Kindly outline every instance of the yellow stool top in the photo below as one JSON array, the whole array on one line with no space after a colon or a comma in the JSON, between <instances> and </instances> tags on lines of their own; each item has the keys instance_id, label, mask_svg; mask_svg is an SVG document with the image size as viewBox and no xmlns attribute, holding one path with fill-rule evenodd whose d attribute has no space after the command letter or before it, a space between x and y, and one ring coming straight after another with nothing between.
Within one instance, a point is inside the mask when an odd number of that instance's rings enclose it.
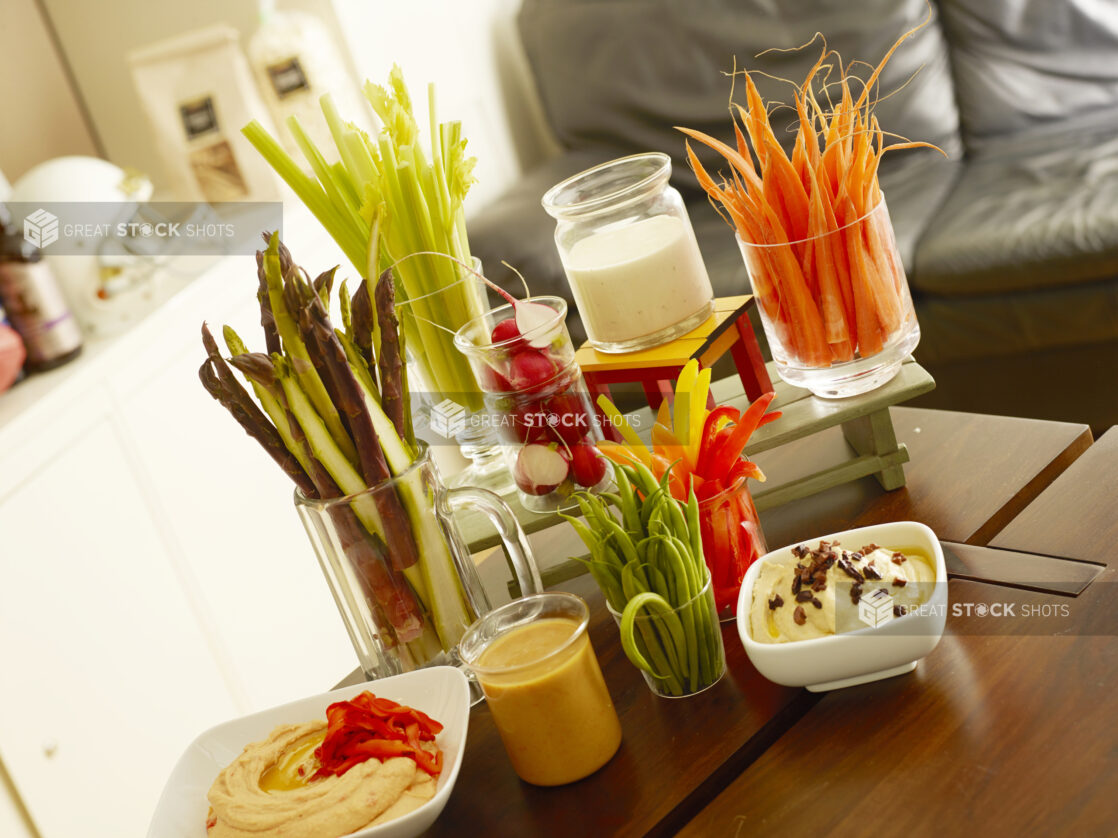
<instances>
[{"instance_id":1,"label":"yellow stool top","mask_svg":"<svg viewBox=\"0 0 1118 838\"><path fill-rule=\"evenodd\" d=\"M688 333L668 343L644 350L621 354L600 352L586 342L576 352L575 359L584 373L644 369L662 367L682 367L692 358L697 358L708 367L738 340L737 332L730 328L747 310L753 299L751 294L714 299L714 313L707 320Z\"/></svg>"}]
</instances>

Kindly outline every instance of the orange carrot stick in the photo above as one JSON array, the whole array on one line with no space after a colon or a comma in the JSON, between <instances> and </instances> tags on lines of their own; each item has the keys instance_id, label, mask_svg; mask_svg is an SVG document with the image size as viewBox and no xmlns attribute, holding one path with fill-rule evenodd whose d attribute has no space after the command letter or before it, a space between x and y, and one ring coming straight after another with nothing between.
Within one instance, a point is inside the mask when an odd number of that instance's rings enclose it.
<instances>
[{"instance_id":1,"label":"orange carrot stick","mask_svg":"<svg viewBox=\"0 0 1118 838\"><path fill-rule=\"evenodd\" d=\"M751 190L761 193L761 182L753 166L752 161L742 157L738 152L722 142L702 132L684 127L676 126L677 130L719 152L743 178Z\"/></svg>"},{"instance_id":2,"label":"orange carrot stick","mask_svg":"<svg viewBox=\"0 0 1118 838\"><path fill-rule=\"evenodd\" d=\"M815 262L812 268L817 277L818 290L826 337L837 360L850 360L853 356L851 333L844 306L834 256L834 240L839 237L829 230L825 211L819 189L813 187L809 220L809 233L817 245L814 251ZM815 173L811 172L814 187L815 183Z\"/></svg>"},{"instance_id":3,"label":"orange carrot stick","mask_svg":"<svg viewBox=\"0 0 1118 838\"><path fill-rule=\"evenodd\" d=\"M783 211L784 227L790 241L795 242L806 238L808 218L808 199L801 181L780 147L772 140L767 140L768 150L766 157L766 165L762 169L762 181L764 188L764 195L775 208L779 207Z\"/></svg>"}]
</instances>

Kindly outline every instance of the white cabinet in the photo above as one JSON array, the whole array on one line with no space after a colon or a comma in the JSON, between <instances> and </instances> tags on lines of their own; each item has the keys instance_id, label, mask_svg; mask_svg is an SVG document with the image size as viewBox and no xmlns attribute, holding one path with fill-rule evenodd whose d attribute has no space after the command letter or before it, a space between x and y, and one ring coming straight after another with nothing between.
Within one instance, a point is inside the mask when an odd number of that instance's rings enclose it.
<instances>
[{"instance_id":1,"label":"white cabinet","mask_svg":"<svg viewBox=\"0 0 1118 838\"><path fill-rule=\"evenodd\" d=\"M150 483L156 514L224 649L236 696L247 710L277 705L327 688L356 666L356 657L293 505L293 483L198 382L197 370L204 357L199 335L200 318L195 322L175 322L163 336L171 347L150 375L132 366L111 377L111 389L130 444L135 449L142 479ZM253 349L264 344L257 323L259 308L251 299L227 312L214 312L210 324L220 343L222 322L232 324Z\"/></svg>"},{"instance_id":2,"label":"white cabinet","mask_svg":"<svg viewBox=\"0 0 1118 838\"><path fill-rule=\"evenodd\" d=\"M109 417L99 417L79 438L61 450L47 451L42 465L0 505L0 580L0 666L4 682L0 698L0 753L19 793L43 837L143 835L164 779L193 733L236 713L212 651L168 558L167 550L147 511L143 493L122 464L127 455Z\"/></svg>"},{"instance_id":3,"label":"white cabinet","mask_svg":"<svg viewBox=\"0 0 1118 838\"><path fill-rule=\"evenodd\" d=\"M326 689L357 666L354 653L292 504L292 483L200 385L196 372L204 357L198 327L207 318L218 335L222 322L234 325L253 349L260 346L254 263L249 256L222 260L157 313L111 344L90 344L81 361L24 383L0 399L0 762L41 838L117 838L144 835L158 796L177 756L199 732L220 721ZM0 784L0 835L22 838L19 810Z\"/></svg>"}]
</instances>

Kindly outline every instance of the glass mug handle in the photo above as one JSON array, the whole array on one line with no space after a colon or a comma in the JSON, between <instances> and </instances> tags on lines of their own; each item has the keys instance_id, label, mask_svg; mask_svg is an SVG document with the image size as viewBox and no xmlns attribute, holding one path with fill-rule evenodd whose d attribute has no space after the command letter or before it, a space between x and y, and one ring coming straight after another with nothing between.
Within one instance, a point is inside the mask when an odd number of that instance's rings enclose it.
<instances>
[{"instance_id":1,"label":"glass mug handle","mask_svg":"<svg viewBox=\"0 0 1118 838\"><path fill-rule=\"evenodd\" d=\"M446 490L445 499L452 511L465 510L475 510L485 515L492 523L509 557L522 596L544 592L544 587L524 531L510 508L492 491L475 487L454 487Z\"/></svg>"}]
</instances>

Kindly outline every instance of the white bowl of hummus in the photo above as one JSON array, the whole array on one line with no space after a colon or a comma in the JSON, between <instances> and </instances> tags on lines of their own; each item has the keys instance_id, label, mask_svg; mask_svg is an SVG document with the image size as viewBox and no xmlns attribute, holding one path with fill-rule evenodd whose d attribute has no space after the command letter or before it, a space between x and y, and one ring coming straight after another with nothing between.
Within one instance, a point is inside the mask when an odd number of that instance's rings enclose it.
<instances>
[{"instance_id":1,"label":"white bowl of hummus","mask_svg":"<svg viewBox=\"0 0 1118 838\"><path fill-rule=\"evenodd\" d=\"M737 608L737 628L746 653L759 672L774 683L821 692L912 672L919 661L934 649L943 634L947 609L947 574L940 542L931 529L918 522L894 522L835 533L774 550L752 563L742 583Z\"/></svg>"},{"instance_id":2,"label":"white bowl of hummus","mask_svg":"<svg viewBox=\"0 0 1118 838\"><path fill-rule=\"evenodd\" d=\"M148 830L147 838L208 838L214 814L209 797L221 775L224 792L243 786L244 799L229 798L242 827L252 822L255 808L263 801L268 825L242 833L259 838L279 834L289 838L324 838L345 835L354 838L415 838L428 828L441 813L451 793L461 765L469 720L470 698L467 678L455 667L431 667L400 675L345 687L236 719L207 730L192 742L177 763L165 787ZM354 787L316 801L316 787L330 788L333 782L311 783L294 795L284 794L284 807L293 802L289 824L275 821L277 805L256 781L276 762L275 747L285 739L299 739L302 727L326 718L327 707L337 702L350 701L365 691L424 713L442 725L433 743L442 753L442 767L434 782L434 794L424 787L423 802L401 808L411 810L381 824L332 831L331 818L343 824L354 822L354 814L347 814L348 807L358 805L364 796L392 794L396 800L422 785L423 773L417 770L415 780L401 781L398 771L388 771L393 759L385 759L375 789L369 786L372 780L357 774L369 773L371 760L328 780L344 781ZM228 770L234 763L245 764L250 779L231 775Z\"/></svg>"}]
</instances>

